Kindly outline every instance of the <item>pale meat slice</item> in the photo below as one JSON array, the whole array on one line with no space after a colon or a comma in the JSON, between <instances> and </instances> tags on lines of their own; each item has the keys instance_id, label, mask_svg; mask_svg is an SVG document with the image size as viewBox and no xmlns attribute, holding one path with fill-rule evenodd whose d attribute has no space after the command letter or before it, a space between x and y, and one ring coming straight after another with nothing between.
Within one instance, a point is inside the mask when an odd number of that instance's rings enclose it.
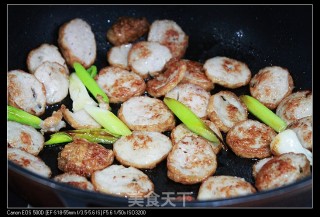
<instances>
[{"instance_id":1,"label":"pale meat slice","mask_svg":"<svg viewBox=\"0 0 320 217\"><path fill-rule=\"evenodd\" d=\"M282 100L277 108L276 113L276 114L288 124L289 124L294 121L300 119L304 117L311 116L313 112L313 107L312 92L310 91L300 91L293 93Z\"/></svg>"},{"instance_id":2,"label":"pale meat slice","mask_svg":"<svg viewBox=\"0 0 320 217\"><path fill-rule=\"evenodd\" d=\"M121 165L113 165L103 170L97 171L92 175L91 180L96 190L102 193L110 194L118 196L127 197L147 197L154 190L154 186L152 182L148 177L148 176L141 171L133 167L127 168Z\"/></svg>"},{"instance_id":3,"label":"pale meat slice","mask_svg":"<svg viewBox=\"0 0 320 217\"><path fill-rule=\"evenodd\" d=\"M94 188L91 182L89 181L83 176L78 175L74 173L64 173L54 177L54 180L58 182L65 183L74 187L81 188L79 189L85 190L94 191Z\"/></svg>"},{"instance_id":4,"label":"pale meat slice","mask_svg":"<svg viewBox=\"0 0 320 217\"><path fill-rule=\"evenodd\" d=\"M313 139L313 123L312 116L308 116L297 120L293 122L286 128L291 129L296 133L296 134L302 146L307 149L311 151L312 151Z\"/></svg>"},{"instance_id":5,"label":"pale meat slice","mask_svg":"<svg viewBox=\"0 0 320 217\"><path fill-rule=\"evenodd\" d=\"M257 175L259 171L260 171L264 164L265 164L270 160L274 157L273 156L271 157L270 157L258 160L252 167L252 174L255 179Z\"/></svg>"},{"instance_id":6,"label":"pale meat slice","mask_svg":"<svg viewBox=\"0 0 320 217\"><path fill-rule=\"evenodd\" d=\"M107 32L107 38L112 44L117 45L125 44L129 42L132 42L138 39L149 31L149 27L150 25L146 18L144 17L139 18L122 16L124 17L119 17L119 18L111 27Z\"/></svg>"},{"instance_id":7,"label":"pale meat slice","mask_svg":"<svg viewBox=\"0 0 320 217\"><path fill-rule=\"evenodd\" d=\"M174 58L182 58L184 55L188 46L188 42L189 38L181 28L175 21L171 20L155 20L151 25L150 30L148 36L148 41L158 42L163 45L167 46L170 50Z\"/></svg>"},{"instance_id":8,"label":"pale meat slice","mask_svg":"<svg viewBox=\"0 0 320 217\"><path fill-rule=\"evenodd\" d=\"M129 52L128 57L128 62L130 69L144 78L149 77L149 73L152 76L158 75L164 68L165 64L173 57L170 51L167 47L160 44L156 42L141 41L133 45Z\"/></svg>"},{"instance_id":9,"label":"pale meat slice","mask_svg":"<svg viewBox=\"0 0 320 217\"><path fill-rule=\"evenodd\" d=\"M141 169L151 169L155 167L160 162L166 158L172 147L172 143L170 139L166 136L158 132L151 132L135 131L130 135L122 137L113 144L113 150L116 158L122 165L126 166L130 166Z\"/></svg>"},{"instance_id":10,"label":"pale meat slice","mask_svg":"<svg viewBox=\"0 0 320 217\"><path fill-rule=\"evenodd\" d=\"M215 94L210 97L208 106L207 111L208 116L212 122L214 122L216 126L218 126L221 131L226 132L238 122L245 120L247 120L248 113L247 112L247 108L239 98L233 93L229 91L221 91Z\"/></svg>"},{"instance_id":11,"label":"pale meat slice","mask_svg":"<svg viewBox=\"0 0 320 217\"><path fill-rule=\"evenodd\" d=\"M244 63L237 60L225 57L222 57L218 56L207 60L204 65L205 72L208 78L214 83L216 83L224 87L231 88L236 88L247 85L249 82L251 78L251 72L247 65Z\"/></svg>"},{"instance_id":12,"label":"pale meat slice","mask_svg":"<svg viewBox=\"0 0 320 217\"><path fill-rule=\"evenodd\" d=\"M175 126L175 119L172 113L161 100L144 96L136 96L138 97L133 97L128 100L122 104L120 108L118 113L118 117L132 130L143 131L149 131L162 132L172 130Z\"/></svg>"},{"instance_id":13,"label":"pale meat slice","mask_svg":"<svg viewBox=\"0 0 320 217\"><path fill-rule=\"evenodd\" d=\"M229 146L234 153L238 156L245 158L260 158L258 159L269 157L271 156L270 144L273 139L277 135L273 129L266 125L258 121L252 120L246 120L237 123L229 130L226 137L226 141Z\"/></svg>"},{"instance_id":14,"label":"pale meat slice","mask_svg":"<svg viewBox=\"0 0 320 217\"><path fill-rule=\"evenodd\" d=\"M145 92L146 85L143 79L137 74L118 67L106 67L101 69L99 73L95 78L96 82L100 87L108 96L111 103L118 103L126 101L132 97L141 95Z\"/></svg>"},{"instance_id":15,"label":"pale meat slice","mask_svg":"<svg viewBox=\"0 0 320 217\"><path fill-rule=\"evenodd\" d=\"M75 112L72 112L63 105L61 106L61 110L63 114L64 119L75 129L79 129L96 128L101 128L101 125L94 120L84 109L79 110Z\"/></svg>"},{"instance_id":16,"label":"pale meat slice","mask_svg":"<svg viewBox=\"0 0 320 217\"><path fill-rule=\"evenodd\" d=\"M204 118L203 119L207 118L207 109L210 97L210 93L199 86L192 84L187 83L185 84L180 84L173 89L164 96L167 97L175 99L187 106L192 112L200 118Z\"/></svg>"},{"instance_id":17,"label":"pale meat slice","mask_svg":"<svg viewBox=\"0 0 320 217\"><path fill-rule=\"evenodd\" d=\"M66 127L66 123L62 120L63 116L62 110L60 109L56 111L53 111L52 115L43 120L40 125L42 134L44 132L57 132L62 128ZM62 106L64 106L63 104Z\"/></svg>"},{"instance_id":18,"label":"pale meat slice","mask_svg":"<svg viewBox=\"0 0 320 217\"><path fill-rule=\"evenodd\" d=\"M265 163L257 174L255 180L255 184L256 188L260 191L264 191L273 189L293 183L299 180L307 177L311 175L310 169L310 165L309 161L304 154L286 153L281 155L274 157L266 163Z\"/></svg>"},{"instance_id":19,"label":"pale meat slice","mask_svg":"<svg viewBox=\"0 0 320 217\"><path fill-rule=\"evenodd\" d=\"M76 18L62 25L59 30L58 41L59 46L63 55L66 60L67 64L72 68L74 62L78 62L86 68L90 67L94 62L96 58L96 44L95 37L90 25L85 21L79 18Z\"/></svg>"},{"instance_id":20,"label":"pale meat slice","mask_svg":"<svg viewBox=\"0 0 320 217\"><path fill-rule=\"evenodd\" d=\"M51 170L40 158L22 150L17 148L8 148L7 151L7 156L8 160L24 168L25 169L44 177L49 178L51 175Z\"/></svg>"},{"instance_id":21,"label":"pale meat slice","mask_svg":"<svg viewBox=\"0 0 320 217\"><path fill-rule=\"evenodd\" d=\"M147 92L151 95L155 97L159 97L164 95L170 91L177 86L177 85L183 78L185 74L186 70L186 65L184 62L180 61L176 61L172 63L166 68L166 69L164 73L158 75L153 79L148 81L147 84Z\"/></svg>"},{"instance_id":22,"label":"pale meat slice","mask_svg":"<svg viewBox=\"0 0 320 217\"><path fill-rule=\"evenodd\" d=\"M41 150L43 149L44 143L44 138L42 134L32 127L15 122L11 121L7 121L7 142L9 146L9 147L18 148L23 150L33 155L38 155Z\"/></svg>"},{"instance_id":23,"label":"pale meat slice","mask_svg":"<svg viewBox=\"0 0 320 217\"><path fill-rule=\"evenodd\" d=\"M128 61L128 55L130 50L132 46L132 44L123 44L125 45L116 46L112 47L108 52L107 55L107 59L110 65L112 66L116 66L124 69L129 70Z\"/></svg>"},{"instance_id":24,"label":"pale meat slice","mask_svg":"<svg viewBox=\"0 0 320 217\"><path fill-rule=\"evenodd\" d=\"M189 136L193 135L194 136L198 136L198 135L189 130L183 123L177 126L172 130L170 135L173 145L177 144L182 138L188 135ZM212 130L222 139L224 139L223 138L220 131L215 125L214 123L208 120L204 120L204 123ZM222 147L222 145L220 142L218 146L214 145L215 144L207 140L207 143L211 145L215 154L218 154Z\"/></svg>"},{"instance_id":25,"label":"pale meat slice","mask_svg":"<svg viewBox=\"0 0 320 217\"><path fill-rule=\"evenodd\" d=\"M25 72L21 70L14 70L7 73L7 84L8 104L23 110L31 114L38 116L42 115L45 111L46 103L46 93L44 85L33 75L29 73Z\"/></svg>"},{"instance_id":26,"label":"pale meat slice","mask_svg":"<svg viewBox=\"0 0 320 217\"><path fill-rule=\"evenodd\" d=\"M167 174L170 179L176 182L184 184L193 184L201 182L207 178L215 173L217 166L217 158L210 144L208 144L206 140L200 137L191 135L192 136L186 136L184 137L175 145L173 147L167 158Z\"/></svg>"},{"instance_id":27,"label":"pale meat slice","mask_svg":"<svg viewBox=\"0 0 320 217\"><path fill-rule=\"evenodd\" d=\"M114 154L112 150L107 149L99 144L90 142L84 139L75 139L74 141L65 145L61 152L59 152L58 157L58 168L65 172L72 172L82 176L90 177L96 170L101 170L109 166L113 163L114 158Z\"/></svg>"},{"instance_id":28,"label":"pale meat slice","mask_svg":"<svg viewBox=\"0 0 320 217\"><path fill-rule=\"evenodd\" d=\"M226 176L222 175L220 176L216 176L210 177L201 184L198 194L197 199L200 200L206 200L223 199L235 197L243 196L255 193L256 189L248 182L243 178L238 177L234 176Z\"/></svg>"},{"instance_id":29,"label":"pale meat slice","mask_svg":"<svg viewBox=\"0 0 320 217\"><path fill-rule=\"evenodd\" d=\"M187 69L184 77L181 81L180 84L187 83L191 83L197 85L201 87L207 91L214 89L214 85L210 79L208 79L206 75L202 64L198 62L189 60L180 60L186 63Z\"/></svg>"},{"instance_id":30,"label":"pale meat slice","mask_svg":"<svg viewBox=\"0 0 320 217\"><path fill-rule=\"evenodd\" d=\"M45 87L46 93L46 101L49 105L57 103L61 101L68 95L69 81L68 74L64 66L60 65L59 63L53 62L47 62L47 61L43 63L35 70L34 75Z\"/></svg>"},{"instance_id":31,"label":"pale meat slice","mask_svg":"<svg viewBox=\"0 0 320 217\"><path fill-rule=\"evenodd\" d=\"M27 66L30 73L34 73L38 67L42 64L47 61L50 62L54 62L58 63L64 67L67 74L69 74L69 71L65 60L62 56L57 47L54 45L47 44L45 43L34 49L29 52L27 59Z\"/></svg>"},{"instance_id":32,"label":"pale meat slice","mask_svg":"<svg viewBox=\"0 0 320 217\"><path fill-rule=\"evenodd\" d=\"M250 91L251 95L257 99L266 106L271 109L275 109L284 98L292 93L294 86L293 80L288 70L284 68L276 66L268 67L262 69L251 79L250 84Z\"/></svg>"}]
</instances>

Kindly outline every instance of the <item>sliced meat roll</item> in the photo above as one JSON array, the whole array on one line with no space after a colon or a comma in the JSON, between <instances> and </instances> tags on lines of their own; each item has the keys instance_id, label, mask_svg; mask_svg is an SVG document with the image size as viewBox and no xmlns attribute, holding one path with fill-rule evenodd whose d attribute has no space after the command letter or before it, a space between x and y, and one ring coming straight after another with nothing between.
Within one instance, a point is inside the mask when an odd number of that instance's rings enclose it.
<instances>
[{"instance_id":1,"label":"sliced meat roll","mask_svg":"<svg viewBox=\"0 0 320 217\"><path fill-rule=\"evenodd\" d=\"M124 69L129 70L128 61L128 54L132 46L132 44L123 44L125 45L116 46L111 48L107 54L107 59L110 65L112 66L116 66Z\"/></svg>"},{"instance_id":2,"label":"sliced meat roll","mask_svg":"<svg viewBox=\"0 0 320 217\"><path fill-rule=\"evenodd\" d=\"M55 181L65 183L70 185L74 187L81 188L79 189L85 190L94 191L94 188L91 182L86 179L85 177L78 175L74 173L64 173L54 177L54 179Z\"/></svg>"},{"instance_id":3,"label":"sliced meat roll","mask_svg":"<svg viewBox=\"0 0 320 217\"><path fill-rule=\"evenodd\" d=\"M75 112L72 112L63 105L61 106L61 110L63 114L64 119L75 129L79 129L96 128L101 128L101 125L94 120L84 109L79 110Z\"/></svg>"},{"instance_id":4,"label":"sliced meat roll","mask_svg":"<svg viewBox=\"0 0 320 217\"><path fill-rule=\"evenodd\" d=\"M313 125L312 116L307 116L309 117L302 118L295 121L291 123L288 127L288 129L292 129L296 134L299 140L303 147L311 151L312 151L313 132Z\"/></svg>"},{"instance_id":5,"label":"sliced meat roll","mask_svg":"<svg viewBox=\"0 0 320 217\"><path fill-rule=\"evenodd\" d=\"M92 175L91 180L96 190L100 192L114 195L118 196L129 197L145 197L149 194L154 190L154 186L152 182L148 177L148 176L141 171L137 169L132 167L126 168L121 165L113 165L103 170L97 171Z\"/></svg>"},{"instance_id":6,"label":"sliced meat roll","mask_svg":"<svg viewBox=\"0 0 320 217\"><path fill-rule=\"evenodd\" d=\"M167 97L175 99L179 101L185 105L195 114L199 117L204 119L207 118L207 109L209 101L210 95L210 93L205 90L197 85L191 84L185 83L187 84L180 84L172 90L165 95L165 97Z\"/></svg>"},{"instance_id":7,"label":"sliced meat roll","mask_svg":"<svg viewBox=\"0 0 320 217\"><path fill-rule=\"evenodd\" d=\"M248 194L252 194L256 192L255 188L248 182L243 178L238 177L234 176L224 176L220 175L222 176L216 176L210 177L201 184L198 194L197 199L200 200L209 200L218 199L229 198L248 195Z\"/></svg>"},{"instance_id":8,"label":"sliced meat roll","mask_svg":"<svg viewBox=\"0 0 320 217\"><path fill-rule=\"evenodd\" d=\"M129 52L128 57L128 63L132 70L144 78L147 78L149 75L154 76L158 74L162 71L165 65L172 57L170 50L166 47L156 42L141 41L133 45Z\"/></svg>"},{"instance_id":9,"label":"sliced meat roll","mask_svg":"<svg viewBox=\"0 0 320 217\"><path fill-rule=\"evenodd\" d=\"M235 154L241 157L248 158L260 158L258 159L265 158L271 156L270 144L273 139L277 134L275 133L273 129L262 123L259 122L259 121L249 120L239 122L232 127L228 132L226 139L227 143Z\"/></svg>"},{"instance_id":10,"label":"sliced meat roll","mask_svg":"<svg viewBox=\"0 0 320 217\"><path fill-rule=\"evenodd\" d=\"M197 135L188 129L184 124L181 124L177 126L171 131L171 135L170 135L173 145L177 144L182 138L188 135L189 136L193 135L196 136L198 136ZM208 126L209 126L211 130L213 130L222 140L223 138L220 131L219 130L215 125L214 123L208 120L204 120L204 123ZM212 143L209 141L207 141L212 147L215 154L218 154L222 147L222 146L221 142L218 146L216 146Z\"/></svg>"},{"instance_id":11,"label":"sliced meat roll","mask_svg":"<svg viewBox=\"0 0 320 217\"><path fill-rule=\"evenodd\" d=\"M49 105L57 103L61 101L66 97L68 93L69 83L68 74L66 71L65 67L55 62L44 62L35 70L34 75L40 82L44 84L46 92L46 101Z\"/></svg>"},{"instance_id":12,"label":"sliced meat roll","mask_svg":"<svg viewBox=\"0 0 320 217\"><path fill-rule=\"evenodd\" d=\"M175 119L172 113L161 100L144 96L131 97L128 101L127 101L122 104L119 110L118 116L131 130L144 131L149 131L162 132L172 130L175 126Z\"/></svg>"},{"instance_id":13,"label":"sliced meat roll","mask_svg":"<svg viewBox=\"0 0 320 217\"><path fill-rule=\"evenodd\" d=\"M117 45L125 44L126 43L135 41L148 32L149 28L150 25L145 17L138 18L132 17L119 17L119 18L112 26L107 32L107 38L112 44Z\"/></svg>"},{"instance_id":14,"label":"sliced meat roll","mask_svg":"<svg viewBox=\"0 0 320 217\"><path fill-rule=\"evenodd\" d=\"M201 63L189 60L180 60L186 63L187 69L184 77L179 84L190 83L197 85L201 87L207 91L214 89L214 84L210 81L212 80L208 79L204 72L203 65Z\"/></svg>"},{"instance_id":15,"label":"sliced meat roll","mask_svg":"<svg viewBox=\"0 0 320 217\"><path fill-rule=\"evenodd\" d=\"M29 52L27 59L27 66L30 73L34 73L38 67L42 64L47 61L50 62L54 62L58 63L64 67L67 74L69 74L69 71L65 60L62 56L57 47L54 45L47 44L45 43L36 48Z\"/></svg>"},{"instance_id":16,"label":"sliced meat roll","mask_svg":"<svg viewBox=\"0 0 320 217\"><path fill-rule=\"evenodd\" d=\"M17 148L21 149L33 155L38 155L41 150L43 149L44 143L44 138L42 134L32 127L15 122L11 121L7 121L7 142L10 147Z\"/></svg>"},{"instance_id":17,"label":"sliced meat roll","mask_svg":"<svg viewBox=\"0 0 320 217\"><path fill-rule=\"evenodd\" d=\"M246 106L243 103L235 94L229 91L221 91L215 94L210 97L208 105L207 112L208 116L212 122L214 122L216 126L218 126L221 131L226 132L238 122L246 120L248 115Z\"/></svg>"},{"instance_id":18,"label":"sliced meat roll","mask_svg":"<svg viewBox=\"0 0 320 217\"><path fill-rule=\"evenodd\" d=\"M294 87L293 80L288 70L284 68L276 66L268 67L262 69L251 79L250 84L250 91L251 95L257 99L266 106L271 109L275 109L278 106L282 99L291 94Z\"/></svg>"},{"instance_id":19,"label":"sliced meat roll","mask_svg":"<svg viewBox=\"0 0 320 217\"><path fill-rule=\"evenodd\" d=\"M81 19L77 18L62 25L59 30L58 43L63 55L65 58L68 65L73 68L73 62L78 62L86 68L90 67L94 62L96 58L96 43L94 34L91 29L90 25L85 21Z\"/></svg>"},{"instance_id":20,"label":"sliced meat roll","mask_svg":"<svg viewBox=\"0 0 320 217\"><path fill-rule=\"evenodd\" d=\"M155 167L161 161L166 158L172 147L172 144L170 139L164 135L158 132L150 132L134 131L131 135L122 137L113 144L113 149L116 159L123 165L128 166L132 166L136 168L143 169L151 169Z\"/></svg>"},{"instance_id":21,"label":"sliced meat roll","mask_svg":"<svg viewBox=\"0 0 320 217\"><path fill-rule=\"evenodd\" d=\"M258 190L261 191L269 190L283 186L293 183L310 175L311 174L310 169L310 165L308 160L304 154L286 153L281 155L273 157L273 158L263 165L259 172L257 173L255 181L255 185Z\"/></svg>"},{"instance_id":22,"label":"sliced meat roll","mask_svg":"<svg viewBox=\"0 0 320 217\"><path fill-rule=\"evenodd\" d=\"M265 164L270 160L274 157L273 156L271 157L265 158L257 161L252 167L252 174L255 179L257 175L259 171L260 171L264 164Z\"/></svg>"},{"instance_id":23,"label":"sliced meat roll","mask_svg":"<svg viewBox=\"0 0 320 217\"><path fill-rule=\"evenodd\" d=\"M212 82L228 88L236 88L247 85L249 82L251 78L251 72L247 65L244 63L230 58L218 56L207 60L204 65L205 72L207 76Z\"/></svg>"},{"instance_id":24,"label":"sliced meat roll","mask_svg":"<svg viewBox=\"0 0 320 217\"><path fill-rule=\"evenodd\" d=\"M46 104L46 93L44 85L33 75L29 73L25 72L21 70L14 70L7 73L7 82L8 100L8 104L15 107L19 108L31 114L38 116L42 115L44 113Z\"/></svg>"},{"instance_id":25,"label":"sliced meat roll","mask_svg":"<svg viewBox=\"0 0 320 217\"><path fill-rule=\"evenodd\" d=\"M8 148L7 151L7 159L11 161L30 171L42 176L49 178L51 175L51 170L40 158L33 155L20 149L14 148Z\"/></svg>"},{"instance_id":26,"label":"sliced meat roll","mask_svg":"<svg viewBox=\"0 0 320 217\"><path fill-rule=\"evenodd\" d=\"M173 146L172 150L169 154L167 158L167 174L170 179L176 182L184 184L193 184L201 182L210 176L215 173L217 166L217 161L216 156L210 144L208 144L206 140L200 137L191 135L192 136L187 135L180 140L177 144Z\"/></svg>"},{"instance_id":27,"label":"sliced meat roll","mask_svg":"<svg viewBox=\"0 0 320 217\"><path fill-rule=\"evenodd\" d=\"M170 50L173 56L174 57L178 58L182 58L184 55L188 46L188 40L189 38L177 23L171 20L155 20L151 25L150 30L148 36L148 41L158 42L163 45L167 46Z\"/></svg>"},{"instance_id":28,"label":"sliced meat roll","mask_svg":"<svg viewBox=\"0 0 320 217\"><path fill-rule=\"evenodd\" d=\"M186 70L186 65L184 62L178 61L171 64L170 65L163 74L160 74L153 79L148 81L147 84L147 92L151 95L155 97L159 97L164 95L177 86L177 85L183 78L185 74Z\"/></svg>"},{"instance_id":29,"label":"sliced meat roll","mask_svg":"<svg viewBox=\"0 0 320 217\"><path fill-rule=\"evenodd\" d=\"M82 176L90 177L94 171L103 169L111 165L114 159L114 155L113 151L105 148L103 146L96 143L89 142L83 139L75 139L74 141L66 145L63 149L58 155L58 168L65 172L72 172Z\"/></svg>"},{"instance_id":30,"label":"sliced meat roll","mask_svg":"<svg viewBox=\"0 0 320 217\"><path fill-rule=\"evenodd\" d=\"M106 67L101 69L99 73L95 78L95 79L98 84L104 91L108 96L111 103L118 103L123 102L129 99L134 96L138 96L144 93L146 86L145 82L140 76L135 73L127 71L127 70L116 67Z\"/></svg>"},{"instance_id":31,"label":"sliced meat roll","mask_svg":"<svg viewBox=\"0 0 320 217\"><path fill-rule=\"evenodd\" d=\"M310 91L299 91L294 93L293 93L282 100L278 107L277 106L276 114L282 118L287 124L289 124L294 121L300 119L304 117L311 116L313 111L312 108L313 108L312 99L312 92Z\"/></svg>"}]
</instances>

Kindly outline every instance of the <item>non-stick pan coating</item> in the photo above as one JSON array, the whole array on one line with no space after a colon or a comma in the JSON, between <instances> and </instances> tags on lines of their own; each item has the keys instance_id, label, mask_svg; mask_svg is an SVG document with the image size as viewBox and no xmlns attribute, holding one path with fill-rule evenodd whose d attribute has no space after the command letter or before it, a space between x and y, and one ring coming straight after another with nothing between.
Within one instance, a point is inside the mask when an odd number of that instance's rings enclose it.
<instances>
[{"instance_id":1,"label":"non-stick pan coating","mask_svg":"<svg viewBox=\"0 0 320 217\"><path fill-rule=\"evenodd\" d=\"M8 70L19 69L27 70L26 63L26 58L29 51L43 43L57 44L58 30L62 24L76 17L86 20L91 26L97 40L97 58L95 65L100 69L108 65L105 55L112 45L106 40L106 30L121 16L146 17L150 23L157 19L170 19L177 22L189 37L189 46L186 53L185 58L202 62L214 56L227 56L247 63L253 74L257 73L259 69L267 66L276 65L288 68L293 78L296 87L294 91L312 89L312 18L310 6L219 6L215 5L199 6L146 6L128 5L124 6L114 5L98 6L9 6L8 13ZM218 156L218 167L215 175L232 175L242 177L254 184L251 167L256 160L236 157L231 150L220 152ZM176 197L178 193L190 193L195 199L200 185L184 185L174 182L167 178L166 171L166 161L162 161L154 170L143 170L155 184L155 193L163 197L163 192L172 192ZM53 176L62 173L57 167L57 155L64 146L55 147L45 147L39 156L52 168ZM233 90L237 95L249 94L248 86ZM43 117L50 114L61 105L57 104L49 108ZM72 102L69 97L61 102L70 107ZM215 89L211 92L212 94L224 89L216 85ZM113 105L115 113L119 105ZM110 144L107 148L113 148Z\"/></svg>"}]
</instances>

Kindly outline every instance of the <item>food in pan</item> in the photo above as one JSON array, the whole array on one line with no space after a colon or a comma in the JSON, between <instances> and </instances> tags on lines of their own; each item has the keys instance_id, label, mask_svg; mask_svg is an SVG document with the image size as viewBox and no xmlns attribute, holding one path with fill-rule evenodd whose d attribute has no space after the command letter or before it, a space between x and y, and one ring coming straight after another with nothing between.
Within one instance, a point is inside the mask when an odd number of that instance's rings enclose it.
<instances>
[{"instance_id":1,"label":"food in pan","mask_svg":"<svg viewBox=\"0 0 320 217\"><path fill-rule=\"evenodd\" d=\"M204 63L183 59L189 43L189 37L174 20L156 20L149 26L147 19L121 17L107 33L107 38L114 46L108 52L107 57L109 66L98 70L94 65L97 47L92 29L86 21L76 18L60 26L58 41L60 52L54 45L44 44L30 52L27 59L28 73L21 70L12 70L8 72L8 103L33 115L43 115L47 105L54 106L64 99L67 91L72 101L72 106L61 104L51 116L43 121L36 117L30 122L19 119L17 113L10 109L8 127L8 159L26 168L49 177L51 173L50 169L38 158L27 153L23 149L37 155L43 146L44 141L34 137L41 135L36 129L40 129L43 134L49 131L59 131L47 144L63 144L58 157L58 167L63 174L56 176L55 180L68 183L81 188L119 196L132 197L147 197L157 188L144 171L157 167L160 162L165 161L168 181L183 185L201 184L197 197L198 201L241 196L286 185L309 176L312 153L300 151L307 148L312 150L312 91L300 91L293 93L293 81L288 70L277 66L263 68L252 78L250 67L243 62L227 57L218 56L207 59ZM242 178L215 174L219 165L218 155L225 149L224 138L231 152L243 158L260 159L253 167L253 175L255 182L250 183ZM277 144L277 137L281 141L286 131L299 136L294 140L302 143L300 149L272 149L272 144ZM255 98L246 95L238 96L232 90L240 87L247 88ZM21 135L24 128L30 135L31 141L20 136L20 140L13 141L17 134ZM248 111L256 116L260 121L248 119ZM68 127L75 130L64 129L62 117L69 123ZM97 143L108 144L113 143L113 147L103 146ZM148 33L147 42L140 37ZM107 134L98 134L98 130L105 130ZM277 111L277 115L263 105ZM31 161L30 165L26 165L24 159ZM86 177L92 180L92 187ZM116 114L115 107L120 107ZM12 132L18 126L22 127Z\"/></svg>"}]
</instances>

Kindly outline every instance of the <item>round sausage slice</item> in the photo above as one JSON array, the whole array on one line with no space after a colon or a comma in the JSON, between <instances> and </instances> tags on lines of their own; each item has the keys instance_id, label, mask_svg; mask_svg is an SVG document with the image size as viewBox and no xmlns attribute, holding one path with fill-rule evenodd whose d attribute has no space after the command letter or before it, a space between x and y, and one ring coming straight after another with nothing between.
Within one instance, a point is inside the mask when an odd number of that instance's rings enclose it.
<instances>
[{"instance_id":1,"label":"round sausage slice","mask_svg":"<svg viewBox=\"0 0 320 217\"><path fill-rule=\"evenodd\" d=\"M205 72L207 76L212 82L228 88L236 88L247 85L249 82L251 78L251 72L246 64L244 63L230 58L218 56L207 60L204 65Z\"/></svg>"},{"instance_id":2,"label":"round sausage slice","mask_svg":"<svg viewBox=\"0 0 320 217\"><path fill-rule=\"evenodd\" d=\"M312 116L307 116L309 117L302 118L295 121L291 123L288 127L288 129L292 129L297 135L299 140L303 147L311 151L312 151L312 145L313 135L312 137L313 131L313 125Z\"/></svg>"},{"instance_id":3,"label":"round sausage slice","mask_svg":"<svg viewBox=\"0 0 320 217\"><path fill-rule=\"evenodd\" d=\"M149 131L162 132L172 130L175 126L175 119L172 113L161 100L144 96L136 96L138 97L133 97L128 100L122 104L119 110L118 116L131 130L144 131Z\"/></svg>"},{"instance_id":4,"label":"round sausage slice","mask_svg":"<svg viewBox=\"0 0 320 217\"><path fill-rule=\"evenodd\" d=\"M38 116L42 115L44 113L46 104L46 93L44 85L33 75L29 73L25 72L21 70L14 70L7 73L7 82L8 100L8 104L15 107L19 108L31 114Z\"/></svg>"},{"instance_id":5,"label":"round sausage slice","mask_svg":"<svg viewBox=\"0 0 320 217\"><path fill-rule=\"evenodd\" d=\"M193 184L201 182L207 178L215 173L217 166L217 158L210 144L208 144L206 140L200 137L191 135L192 136L186 136L180 140L177 144L173 146L172 150L169 154L167 158L167 174L170 179L176 182L184 184Z\"/></svg>"},{"instance_id":6,"label":"round sausage slice","mask_svg":"<svg viewBox=\"0 0 320 217\"><path fill-rule=\"evenodd\" d=\"M293 93L282 100L277 108L276 113L279 116L288 124L289 124L294 121L300 119L304 117L311 116L312 114L313 109L312 96L312 92L310 91L299 91L294 93Z\"/></svg>"},{"instance_id":7,"label":"round sausage slice","mask_svg":"<svg viewBox=\"0 0 320 217\"><path fill-rule=\"evenodd\" d=\"M85 190L94 191L94 188L91 182L86 179L85 177L78 175L74 173L64 173L54 177L54 179L55 181L65 183L70 185L74 187L81 188L79 189Z\"/></svg>"},{"instance_id":8,"label":"round sausage slice","mask_svg":"<svg viewBox=\"0 0 320 217\"><path fill-rule=\"evenodd\" d=\"M143 169L151 169L155 167L161 161L166 158L172 147L172 144L170 139L164 135L158 132L152 132L134 131L131 135L122 137L113 144L113 149L116 159L123 165L128 166L132 166L136 168Z\"/></svg>"},{"instance_id":9,"label":"round sausage slice","mask_svg":"<svg viewBox=\"0 0 320 217\"><path fill-rule=\"evenodd\" d=\"M113 165L107 168L96 172L92 174L91 180L96 190L100 192L114 195L118 196L129 197L146 197L154 190L154 186L152 182L148 177L148 176L141 171L133 167L126 168L121 165Z\"/></svg>"},{"instance_id":10,"label":"round sausage slice","mask_svg":"<svg viewBox=\"0 0 320 217\"><path fill-rule=\"evenodd\" d=\"M135 73L127 71L127 70L116 67L106 67L101 69L99 73L95 78L95 79L98 84L104 91L108 96L111 103L118 103L123 102L129 99L134 96L138 96L144 93L146 86L145 82L140 76Z\"/></svg>"},{"instance_id":11,"label":"round sausage slice","mask_svg":"<svg viewBox=\"0 0 320 217\"><path fill-rule=\"evenodd\" d=\"M238 123L233 127L229 130L226 139L227 143L235 154L241 157L248 158L265 158L271 156L270 144L273 139L277 134L273 130L273 129L262 123L258 121L251 120L247 120Z\"/></svg>"},{"instance_id":12,"label":"round sausage slice","mask_svg":"<svg viewBox=\"0 0 320 217\"><path fill-rule=\"evenodd\" d=\"M44 143L44 138L42 134L32 127L15 122L11 121L7 121L7 142L10 147L19 148L33 155L38 155L41 150L43 149Z\"/></svg>"},{"instance_id":13,"label":"round sausage slice","mask_svg":"<svg viewBox=\"0 0 320 217\"><path fill-rule=\"evenodd\" d=\"M216 176L210 177L201 184L198 194L197 199L200 200L208 200L228 198L249 195L247 194L252 194L256 192L255 188L248 182L243 178L238 177L234 176L226 176L222 175L220 176Z\"/></svg>"},{"instance_id":14,"label":"round sausage slice","mask_svg":"<svg viewBox=\"0 0 320 217\"><path fill-rule=\"evenodd\" d=\"M128 61L128 54L132 46L132 44L123 44L125 45L116 46L112 47L107 54L107 59L110 65L112 66L116 66L124 69L129 70Z\"/></svg>"},{"instance_id":15,"label":"round sausage slice","mask_svg":"<svg viewBox=\"0 0 320 217\"><path fill-rule=\"evenodd\" d=\"M282 99L291 94L294 87L293 80L288 70L284 68L276 66L268 67L262 69L251 79L250 84L250 91L251 95L257 99L266 106L271 109L275 109L279 104Z\"/></svg>"}]
</instances>

